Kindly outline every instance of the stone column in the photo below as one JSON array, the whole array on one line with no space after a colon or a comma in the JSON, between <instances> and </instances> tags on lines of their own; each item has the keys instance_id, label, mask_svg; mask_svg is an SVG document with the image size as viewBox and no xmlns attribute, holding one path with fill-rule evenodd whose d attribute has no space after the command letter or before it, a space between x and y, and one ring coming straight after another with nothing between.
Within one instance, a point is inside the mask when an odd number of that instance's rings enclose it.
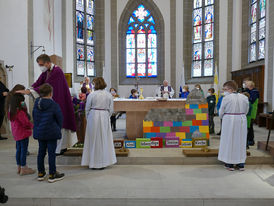
<instances>
[{"instance_id":1,"label":"stone column","mask_svg":"<svg viewBox=\"0 0 274 206\"><path fill-rule=\"evenodd\" d=\"M111 79L111 73L112 69L111 64L111 26L111 0L105 0L105 58L103 68L103 77L108 85L108 88L110 88L112 84Z\"/></svg>"},{"instance_id":2,"label":"stone column","mask_svg":"<svg viewBox=\"0 0 274 206\"><path fill-rule=\"evenodd\" d=\"M272 111L274 107L274 103L273 99L274 93L274 87L273 83L274 75L273 69L274 71L274 62L273 64L274 56L274 1L271 0L267 0L266 5L266 42L265 47L266 45L265 64L265 80L264 97L264 101L269 103L268 104L268 111Z\"/></svg>"},{"instance_id":3,"label":"stone column","mask_svg":"<svg viewBox=\"0 0 274 206\"><path fill-rule=\"evenodd\" d=\"M241 68L241 50L242 32L242 1L237 0L233 0L233 15L232 34L232 71L240 70Z\"/></svg>"},{"instance_id":4,"label":"stone column","mask_svg":"<svg viewBox=\"0 0 274 206\"><path fill-rule=\"evenodd\" d=\"M179 0L177 0L176 3L176 87L177 91L176 93L176 97L179 97L179 90L180 86L184 87L185 81L184 70L183 63L184 65L183 58L183 53L184 45L183 38L184 40L183 25L183 17L184 19L183 13L184 9L183 5L183 1Z\"/></svg>"},{"instance_id":5,"label":"stone column","mask_svg":"<svg viewBox=\"0 0 274 206\"><path fill-rule=\"evenodd\" d=\"M227 68L228 70L227 63L227 53L228 46L227 48L228 42L228 0L223 0L219 2L220 15L221 14L219 17L219 62L219 83L221 87L227 80Z\"/></svg>"}]
</instances>

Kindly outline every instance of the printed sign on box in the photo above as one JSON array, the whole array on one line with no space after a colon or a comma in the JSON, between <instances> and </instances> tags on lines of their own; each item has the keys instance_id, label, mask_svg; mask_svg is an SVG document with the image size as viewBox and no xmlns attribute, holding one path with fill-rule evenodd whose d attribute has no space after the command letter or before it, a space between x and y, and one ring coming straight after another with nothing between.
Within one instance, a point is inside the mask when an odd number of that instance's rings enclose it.
<instances>
[{"instance_id":1,"label":"printed sign on box","mask_svg":"<svg viewBox=\"0 0 274 206\"><path fill-rule=\"evenodd\" d=\"M119 149L123 148L124 142L124 140L114 140L114 145L115 149Z\"/></svg>"},{"instance_id":2,"label":"printed sign on box","mask_svg":"<svg viewBox=\"0 0 274 206\"><path fill-rule=\"evenodd\" d=\"M180 147L183 148L192 148L192 139L180 139Z\"/></svg>"},{"instance_id":3,"label":"printed sign on box","mask_svg":"<svg viewBox=\"0 0 274 206\"><path fill-rule=\"evenodd\" d=\"M136 148L136 141L125 141L124 144L125 148L129 148L128 149L132 148Z\"/></svg>"},{"instance_id":4,"label":"printed sign on box","mask_svg":"<svg viewBox=\"0 0 274 206\"><path fill-rule=\"evenodd\" d=\"M163 148L163 138L157 137L155 138L151 138L151 148Z\"/></svg>"},{"instance_id":5,"label":"printed sign on box","mask_svg":"<svg viewBox=\"0 0 274 206\"><path fill-rule=\"evenodd\" d=\"M208 139L206 138L194 138L193 141L193 147L197 148L204 147L208 146Z\"/></svg>"},{"instance_id":6,"label":"printed sign on box","mask_svg":"<svg viewBox=\"0 0 274 206\"><path fill-rule=\"evenodd\" d=\"M165 142L165 146L169 148L178 147L179 147L179 137L166 137Z\"/></svg>"},{"instance_id":7,"label":"printed sign on box","mask_svg":"<svg viewBox=\"0 0 274 206\"><path fill-rule=\"evenodd\" d=\"M136 141L136 147L139 148L150 148L151 146L151 139L149 138L137 138Z\"/></svg>"}]
</instances>

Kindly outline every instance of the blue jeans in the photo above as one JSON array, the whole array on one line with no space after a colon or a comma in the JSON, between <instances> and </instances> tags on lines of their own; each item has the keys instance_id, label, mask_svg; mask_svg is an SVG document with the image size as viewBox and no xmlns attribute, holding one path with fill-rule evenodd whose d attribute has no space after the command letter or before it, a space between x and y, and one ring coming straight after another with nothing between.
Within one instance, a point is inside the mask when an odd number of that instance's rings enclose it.
<instances>
[{"instance_id":1,"label":"blue jeans","mask_svg":"<svg viewBox=\"0 0 274 206\"><path fill-rule=\"evenodd\" d=\"M25 139L17 141L16 142L16 157L17 165L22 167L26 166L26 160L28 148L29 138L25 138Z\"/></svg>"},{"instance_id":2,"label":"blue jeans","mask_svg":"<svg viewBox=\"0 0 274 206\"><path fill-rule=\"evenodd\" d=\"M41 173L45 172L44 159L46 155L47 149L48 151L48 158L49 170L49 174L55 174L56 172L56 156L55 152L57 145L57 140L38 140L39 146L38 156L37 158L38 168L38 172Z\"/></svg>"}]
</instances>

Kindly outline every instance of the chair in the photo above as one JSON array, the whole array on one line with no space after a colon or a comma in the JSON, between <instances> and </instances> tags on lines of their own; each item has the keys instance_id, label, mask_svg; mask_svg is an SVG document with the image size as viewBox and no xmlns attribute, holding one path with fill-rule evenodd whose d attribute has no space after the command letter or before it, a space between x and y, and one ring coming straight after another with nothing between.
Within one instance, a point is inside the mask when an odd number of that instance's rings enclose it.
<instances>
[{"instance_id":1,"label":"chair","mask_svg":"<svg viewBox=\"0 0 274 206\"><path fill-rule=\"evenodd\" d=\"M266 147L265 149L267 152L270 137L271 132L272 128L272 124L274 120L274 112L273 110L271 117L268 117L270 121L269 122L269 129L268 136L266 144Z\"/></svg>"}]
</instances>

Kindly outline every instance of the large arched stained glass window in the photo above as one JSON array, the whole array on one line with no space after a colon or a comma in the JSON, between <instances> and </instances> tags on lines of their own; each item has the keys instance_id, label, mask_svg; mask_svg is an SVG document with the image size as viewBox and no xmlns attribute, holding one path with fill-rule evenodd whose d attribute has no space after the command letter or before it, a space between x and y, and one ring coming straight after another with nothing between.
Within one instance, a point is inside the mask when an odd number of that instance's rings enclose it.
<instances>
[{"instance_id":1,"label":"large arched stained glass window","mask_svg":"<svg viewBox=\"0 0 274 206\"><path fill-rule=\"evenodd\" d=\"M255 62L255 61L264 59L265 55L265 35L266 15L266 0L250 0L250 15L249 22L250 28L249 49L249 62Z\"/></svg>"},{"instance_id":2,"label":"large arched stained glass window","mask_svg":"<svg viewBox=\"0 0 274 206\"><path fill-rule=\"evenodd\" d=\"M75 0L76 12L76 59L76 72L78 76L95 76L94 57L94 0Z\"/></svg>"},{"instance_id":3,"label":"large arched stained glass window","mask_svg":"<svg viewBox=\"0 0 274 206\"><path fill-rule=\"evenodd\" d=\"M151 77L157 77L157 33L155 27L155 23L154 19L149 10L147 10L142 4L133 12L128 21L128 29L126 33L126 77L133 78L137 76L145 78L146 77L150 78Z\"/></svg>"},{"instance_id":4,"label":"large arched stained glass window","mask_svg":"<svg viewBox=\"0 0 274 206\"><path fill-rule=\"evenodd\" d=\"M193 27L192 48L192 77L200 77L213 76L214 66L214 0L193 0L193 8L192 23Z\"/></svg>"}]
</instances>

